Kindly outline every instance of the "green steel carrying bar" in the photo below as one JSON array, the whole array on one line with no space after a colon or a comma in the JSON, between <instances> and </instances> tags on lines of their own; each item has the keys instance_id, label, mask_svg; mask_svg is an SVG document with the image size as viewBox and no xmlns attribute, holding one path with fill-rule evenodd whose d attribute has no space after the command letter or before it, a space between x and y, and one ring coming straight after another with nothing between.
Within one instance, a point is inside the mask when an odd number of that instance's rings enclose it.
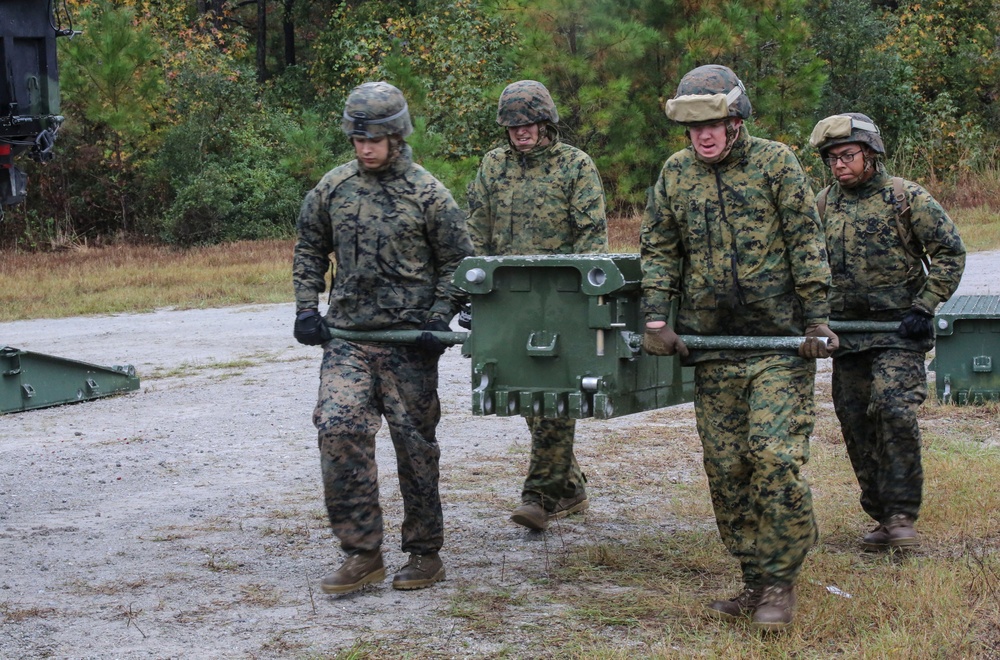
<instances>
[{"instance_id":1,"label":"green steel carrying bar","mask_svg":"<svg viewBox=\"0 0 1000 660\"><path fill-rule=\"evenodd\" d=\"M89 400L123 392L138 390L141 384L132 365L106 367L44 354L31 352L3 345L0 349L0 414L17 412Z\"/></svg>"}]
</instances>

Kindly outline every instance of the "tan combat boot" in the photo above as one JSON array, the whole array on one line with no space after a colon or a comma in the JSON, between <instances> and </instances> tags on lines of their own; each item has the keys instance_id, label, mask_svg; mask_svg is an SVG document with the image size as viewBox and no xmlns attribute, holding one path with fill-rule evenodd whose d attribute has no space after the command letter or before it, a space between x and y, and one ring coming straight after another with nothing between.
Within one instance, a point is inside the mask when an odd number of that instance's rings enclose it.
<instances>
[{"instance_id":1,"label":"tan combat boot","mask_svg":"<svg viewBox=\"0 0 1000 660\"><path fill-rule=\"evenodd\" d=\"M913 518L906 514L893 514L885 525L888 538L888 545L892 548L906 549L907 548L914 548L919 545L919 539L917 533L914 528L914 522Z\"/></svg>"},{"instance_id":2,"label":"tan combat boot","mask_svg":"<svg viewBox=\"0 0 1000 660\"><path fill-rule=\"evenodd\" d=\"M793 585L783 585L771 584L763 588L761 595L752 617L752 623L754 627L760 630L776 632L784 629L791 624L796 601Z\"/></svg>"},{"instance_id":3,"label":"tan combat boot","mask_svg":"<svg viewBox=\"0 0 1000 660\"><path fill-rule=\"evenodd\" d=\"M394 576L392 583L393 589L406 590L411 590L424 588L445 579L445 569L437 551L423 555L411 553L408 562Z\"/></svg>"},{"instance_id":4,"label":"tan combat boot","mask_svg":"<svg viewBox=\"0 0 1000 660\"><path fill-rule=\"evenodd\" d=\"M707 606L710 614L718 618L727 619L736 619L742 617L750 617L753 613L756 607L762 591L758 588L745 587L743 591L732 599L713 601Z\"/></svg>"},{"instance_id":5,"label":"tan combat boot","mask_svg":"<svg viewBox=\"0 0 1000 660\"><path fill-rule=\"evenodd\" d=\"M559 500L554 511L548 514L548 520L560 519L567 516L587 510L589 506L589 500L583 490L575 496L570 498L563 498Z\"/></svg>"},{"instance_id":6,"label":"tan combat boot","mask_svg":"<svg viewBox=\"0 0 1000 660\"><path fill-rule=\"evenodd\" d=\"M543 531L547 529L548 525L548 515L542 505L536 502L530 502L523 504L516 508L509 519L515 523L533 530Z\"/></svg>"},{"instance_id":7,"label":"tan combat boot","mask_svg":"<svg viewBox=\"0 0 1000 660\"><path fill-rule=\"evenodd\" d=\"M321 583L321 588L324 593L333 594L343 594L357 590L367 584L384 580L386 574L381 549L349 555L342 565L332 574L324 578Z\"/></svg>"},{"instance_id":8,"label":"tan combat boot","mask_svg":"<svg viewBox=\"0 0 1000 660\"><path fill-rule=\"evenodd\" d=\"M872 552L881 552L890 550L889 539L889 535L888 531L884 525L880 524L862 538L862 546L865 551Z\"/></svg>"}]
</instances>

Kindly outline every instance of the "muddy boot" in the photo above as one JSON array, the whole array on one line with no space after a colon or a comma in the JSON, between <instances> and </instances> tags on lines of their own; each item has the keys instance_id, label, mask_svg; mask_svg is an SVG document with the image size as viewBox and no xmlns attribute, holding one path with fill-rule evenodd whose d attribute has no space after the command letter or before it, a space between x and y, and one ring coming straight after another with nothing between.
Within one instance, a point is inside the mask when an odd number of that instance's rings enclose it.
<instances>
[{"instance_id":1,"label":"muddy boot","mask_svg":"<svg viewBox=\"0 0 1000 660\"><path fill-rule=\"evenodd\" d=\"M761 594L761 590L749 587L745 587L743 591L732 599L726 600L719 600L713 601L707 606L710 614L718 618L727 619L736 619L741 617L745 617L749 618L753 613L756 607Z\"/></svg>"},{"instance_id":2,"label":"muddy boot","mask_svg":"<svg viewBox=\"0 0 1000 660\"><path fill-rule=\"evenodd\" d=\"M547 529L548 525L548 515L544 508L538 502L530 502L523 504L516 508L509 519L515 523L533 530L543 531Z\"/></svg>"},{"instance_id":3,"label":"muddy boot","mask_svg":"<svg viewBox=\"0 0 1000 660\"><path fill-rule=\"evenodd\" d=\"M755 628L766 631L780 631L791 625L796 600L793 586L772 584L764 587L752 617L752 623Z\"/></svg>"},{"instance_id":4,"label":"muddy boot","mask_svg":"<svg viewBox=\"0 0 1000 660\"><path fill-rule=\"evenodd\" d=\"M889 539L889 535L888 531L884 525L880 524L862 538L862 546L865 551L872 552L883 552L890 550Z\"/></svg>"},{"instance_id":5,"label":"muddy boot","mask_svg":"<svg viewBox=\"0 0 1000 660\"><path fill-rule=\"evenodd\" d=\"M411 553L408 562L393 577L392 585L394 589L405 590L411 590L424 588L445 579L445 569L437 551L423 555Z\"/></svg>"},{"instance_id":6,"label":"muddy boot","mask_svg":"<svg viewBox=\"0 0 1000 660\"><path fill-rule=\"evenodd\" d=\"M548 514L548 520L560 519L567 516L587 510L589 506L589 501L585 492L582 491L575 496L570 498L563 498L559 500L554 511Z\"/></svg>"},{"instance_id":7,"label":"muddy boot","mask_svg":"<svg viewBox=\"0 0 1000 660\"><path fill-rule=\"evenodd\" d=\"M913 518L905 514L894 514L885 525L888 539L888 545L892 548L913 548L919 545L919 539L917 533L914 528L914 522Z\"/></svg>"},{"instance_id":8,"label":"muddy boot","mask_svg":"<svg viewBox=\"0 0 1000 660\"><path fill-rule=\"evenodd\" d=\"M367 584L384 580L386 574L381 549L349 555L337 571L323 579L321 583L321 588L324 593L333 594L343 594L357 590Z\"/></svg>"}]
</instances>

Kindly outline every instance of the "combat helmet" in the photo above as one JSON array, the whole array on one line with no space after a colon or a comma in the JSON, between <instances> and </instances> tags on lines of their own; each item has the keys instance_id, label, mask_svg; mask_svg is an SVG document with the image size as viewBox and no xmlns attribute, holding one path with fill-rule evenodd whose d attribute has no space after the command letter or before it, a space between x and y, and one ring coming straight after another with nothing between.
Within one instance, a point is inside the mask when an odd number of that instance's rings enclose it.
<instances>
[{"instance_id":1,"label":"combat helmet","mask_svg":"<svg viewBox=\"0 0 1000 660\"><path fill-rule=\"evenodd\" d=\"M752 107L744 85L732 70L724 65L702 65L685 74L678 85L675 96L666 102L666 114L671 120L686 126L695 126L717 122L730 117L749 118L752 113Z\"/></svg>"},{"instance_id":2,"label":"combat helmet","mask_svg":"<svg viewBox=\"0 0 1000 660\"><path fill-rule=\"evenodd\" d=\"M541 122L558 123L559 119L558 112L550 94L542 83L531 80L523 80L509 84L503 91L499 100L496 120L499 125L507 127L522 126Z\"/></svg>"},{"instance_id":3,"label":"combat helmet","mask_svg":"<svg viewBox=\"0 0 1000 660\"><path fill-rule=\"evenodd\" d=\"M810 144L818 149L824 158L829 149L840 144L855 143L866 144L879 154L884 154L885 150L880 131L874 122L866 115L852 112L829 116L819 121L813 130L810 137Z\"/></svg>"},{"instance_id":4,"label":"combat helmet","mask_svg":"<svg viewBox=\"0 0 1000 660\"><path fill-rule=\"evenodd\" d=\"M345 104L342 121L342 130L350 137L363 137L371 139L397 134L405 138L413 132L413 128L404 96L398 88L386 82L380 81L365 83L353 89Z\"/></svg>"}]
</instances>

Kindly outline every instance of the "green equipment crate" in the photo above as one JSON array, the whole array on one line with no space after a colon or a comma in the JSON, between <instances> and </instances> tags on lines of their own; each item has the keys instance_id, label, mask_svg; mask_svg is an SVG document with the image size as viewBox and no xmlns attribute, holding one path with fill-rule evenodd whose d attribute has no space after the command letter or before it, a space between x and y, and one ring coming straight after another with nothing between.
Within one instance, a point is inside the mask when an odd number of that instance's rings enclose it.
<instances>
[{"instance_id":1,"label":"green equipment crate","mask_svg":"<svg viewBox=\"0 0 1000 660\"><path fill-rule=\"evenodd\" d=\"M935 317L936 335L935 363L937 398L944 403L975 404L1000 400L1000 328L1000 295L964 295L953 297L939 309Z\"/></svg>"},{"instance_id":2,"label":"green equipment crate","mask_svg":"<svg viewBox=\"0 0 1000 660\"><path fill-rule=\"evenodd\" d=\"M472 362L472 413L476 415L606 419L693 401L693 368L681 366L678 358L643 354L640 349L643 320L640 312L641 272L638 254L617 254L613 255L568 255L473 257L463 260L455 274L455 285L470 294L473 312L472 329L461 350Z\"/></svg>"}]
</instances>

